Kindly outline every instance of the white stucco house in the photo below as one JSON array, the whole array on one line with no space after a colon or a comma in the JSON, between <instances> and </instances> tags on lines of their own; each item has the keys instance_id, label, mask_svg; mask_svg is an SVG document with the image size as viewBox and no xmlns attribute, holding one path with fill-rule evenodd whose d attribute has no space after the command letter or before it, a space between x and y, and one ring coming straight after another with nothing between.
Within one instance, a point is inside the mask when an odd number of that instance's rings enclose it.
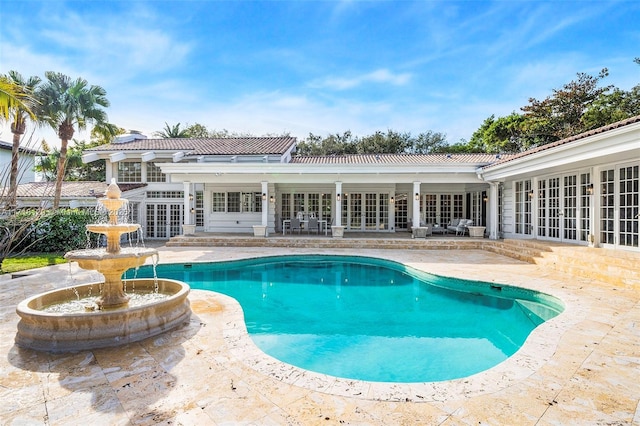
<instances>
[{"instance_id":1,"label":"white stucco house","mask_svg":"<svg viewBox=\"0 0 640 426\"><path fill-rule=\"evenodd\" d=\"M254 226L265 227L268 234L280 232L283 222L301 213L314 215L343 232L401 232L424 223L445 226L453 219L466 218L486 228L488 238L527 238L639 251L640 120L638 116L633 118L515 155L480 154L295 156L296 139L292 137L264 137L209 139L147 139L140 135L125 136L109 144L87 150L83 158L85 162L106 159L108 181L114 177L118 183L146 185L128 196L147 238L166 238L194 230L215 233L254 233Z\"/></svg>"},{"instance_id":2,"label":"white stucco house","mask_svg":"<svg viewBox=\"0 0 640 426\"><path fill-rule=\"evenodd\" d=\"M27 147L21 146L19 150L18 175L18 184L37 181L37 176L35 170L34 170L36 159L39 155L44 155L40 151ZM1 141L0 139L0 186L8 186L9 184L13 145L11 142Z\"/></svg>"}]
</instances>

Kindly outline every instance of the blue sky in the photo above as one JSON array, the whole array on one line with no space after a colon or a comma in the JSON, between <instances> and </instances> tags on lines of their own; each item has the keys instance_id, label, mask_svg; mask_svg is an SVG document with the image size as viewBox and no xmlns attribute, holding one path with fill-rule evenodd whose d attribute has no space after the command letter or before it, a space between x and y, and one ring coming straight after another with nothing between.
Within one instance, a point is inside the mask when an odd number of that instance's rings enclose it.
<instances>
[{"instance_id":1,"label":"blue sky","mask_svg":"<svg viewBox=\"0 0 640 426\"><path fill-rule=\"evenodd\" d=\"M106 88L111 105L107 111L111 122L127 129L137 129L149 135L168 124L202 123L209 128L261 134L287 132L302 139L312 133L323 136L348 130L359 136L389 129L416 134L430 130L445 133L450 144L469 138L489 115L505 116L527 104L530 97L542 99L583 72L595 75L605 66L611 72L605 82L627 90L640 82L640 67L632 61L640 55L640 2L636 1L294 1L148 1L142 0L114 1L1 0L0 5L0 73L14 69L29 77L52 69ZM58 141L53 131L38 131L50 144ZM0 139L10 141L12 136L5 126Z\"/></svg>"}]
</instances>

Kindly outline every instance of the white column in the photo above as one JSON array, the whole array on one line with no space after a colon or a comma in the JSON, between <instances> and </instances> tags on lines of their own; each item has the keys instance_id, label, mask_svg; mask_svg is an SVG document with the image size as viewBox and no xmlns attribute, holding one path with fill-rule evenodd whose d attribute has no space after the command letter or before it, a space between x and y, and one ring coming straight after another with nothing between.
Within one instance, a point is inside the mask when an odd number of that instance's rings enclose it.
<instances>
[{"instance_id":1,"label":"white column","mask_svg":"<svg viewBox=\"0 0 640 426\"><path fill-rule=\"evenodd\" d=\"M531 200L531 235L535 240L539 234L538 227L538 207L540 203L540 194L538 188L539 187L538 183L539 179L538 177L533 177L531 185L532 185L531 189L533 193L533 197Z\"/></svg>"},{"instance_id":2,"label":"white column","mask_svg":"<svg viewBox=\"0 0 640 426\"><path fill-rule=\"evenodd\" d=\"M420 189L421 182L417 181L418 182L413 182L413 192L411 195L413 202L413 216L412 225L414 229L420 226L420 203L419 199ZM415 194L418 194L418 200L415 199Z\"/></svg>"},{"instance_id":3,"label":"white column","mask_svg":"<svg viewBox=\"0 0 640 426\"><path fill-rule=\"evenodd\" d=\"M338 226L342 226L341 222L342 216L342 201L344 198L344 194L342 194L342 182L335 182L336 194L335 225Z\"/></svg>"},{"instance_id":4,"label":"white column","mask_svg":"<svg viewBox=\"0 0 640 426\"><path fill-rule=\"evenodd\" d=\"M489 182L489 187L487 207L488 207L487 218L487 223L489 230L489 238L493 240L499 239L498 224L498 213L499 209L498 200L498 183L493 182Z\"/></svg>"},{"instance_id":5,"label":"white column","mask_svg":"<svg viewBox=\"0 0 640 426\"><path fill-rule=\"evenodd\" d=\"M590 196L589 215L590 215L589 226L588 245L591 247L598 247L600 243L600 234L599 207L602 200L601 194L600 171L600 167L596 166L589 170L590 176L590 180L592 187L592 192Z\"/></svg>"},{"instance_id":6,"label":"white column","mask_svg":"<svg viewBox=\"0 0 640 426\"><path fill-rule=\"evenodd\" d=\"M193 220L191 210L191 199L190 199L193 195L191 191L191 182L190 181L183 182L184 200L184 224L189 225L193 224Z\"/></svg>"},{"instance_id":7,"label":"white column","mask_svg":"<svg viewBox=\"0 0 640 426\"><path fill-rule=\"evenodd\" d=\"M261 181L262 197L262 225L267 227L268 223L268 213L269 203L268 182L266 181Z\"/></svg>"}]
</instances>

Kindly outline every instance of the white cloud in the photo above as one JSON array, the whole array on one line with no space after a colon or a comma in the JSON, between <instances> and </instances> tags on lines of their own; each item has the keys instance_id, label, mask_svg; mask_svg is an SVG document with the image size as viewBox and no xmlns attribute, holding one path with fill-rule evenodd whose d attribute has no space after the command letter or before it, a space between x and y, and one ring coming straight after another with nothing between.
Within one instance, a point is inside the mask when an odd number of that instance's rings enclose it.
<instances>
[{"instance_id":1,"label":"white cloud","mask_svg":"<svg viewBox=\"0 0 640 426\"><path fill-rule=\"evenodd\" d=\"M411 79L412 75L409 73L394 73L386 69L379 69L368 73L352 77L330 77L312 82L310 86L317 88L322 88L334 90L345 90L358 87L368 83L385 84L390 84L394 86L402 86L408 83Z\"/></svg>"}]
</instances>

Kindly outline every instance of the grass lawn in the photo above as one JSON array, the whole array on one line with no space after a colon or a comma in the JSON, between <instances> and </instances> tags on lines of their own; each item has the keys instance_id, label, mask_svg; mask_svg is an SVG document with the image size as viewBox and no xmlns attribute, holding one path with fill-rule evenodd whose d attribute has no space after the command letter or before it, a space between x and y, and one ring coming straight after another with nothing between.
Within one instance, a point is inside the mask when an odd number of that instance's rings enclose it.
<instances>
[{"instance_id":1,"label":"grass lawn","mask_svg":"<svg viewBox=\"0 0 640 426\"><path fill-rule=\"evenodd\" d=\"M41 267L64 263L67 262L62 253L31 253L12 257L8 257L4 259L0 272L2 274L13 273Z\"/></svg>"}]
</instances>

